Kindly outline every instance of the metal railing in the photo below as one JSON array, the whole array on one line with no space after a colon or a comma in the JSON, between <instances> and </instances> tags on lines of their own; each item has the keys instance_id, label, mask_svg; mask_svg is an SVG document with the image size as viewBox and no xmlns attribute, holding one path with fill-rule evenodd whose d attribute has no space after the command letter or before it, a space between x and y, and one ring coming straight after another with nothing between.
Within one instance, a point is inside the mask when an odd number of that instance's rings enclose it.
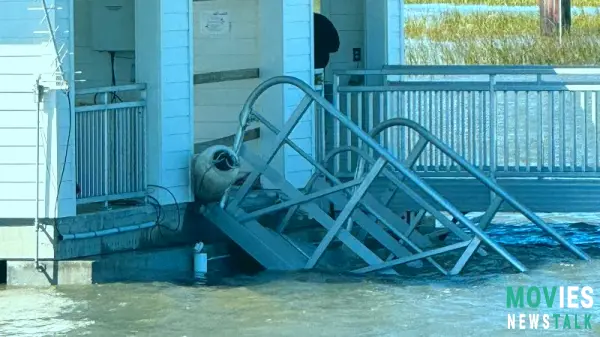
<instances>
[{"instance_id":1,"label":"metal railing","mask_svg":"<svg viewBox=\"0 0 600 337\"><path fill-rule=\"evenodd\" d=\"M146 167L146 117L145 84L127 85L77 90L76 94L77 100L75 111L76 166L77 170L76 177L79 188L77 198L79 204L98 202L107 202L114 200L143 197L145 193Z\"/></svg>"},{"instance_id":2,"label":"metal railing","mask_svg":"<svg viewBox=\"0 0 600 337\"><path fill-rule=\"evenodd\" d=\"M382 121L398 117L410 119L424 126L435 136L455 150L472 164L494 176L523 177L551 176L556 177L600 177L600 128L596 123L600 109L600 68L557 68L546 66L389 66L379 70L354 70L339 72L334 75L334 105L367 132ZM428 147L416 164L415 170L426 176L459 176L467 174L436 148ZM343 131L335 120L328 119L320 129L318 149L322 152L342 146L361 146L361 141L349 133ZM394 129L379 135L378 140L399 158L405 158L418 137L413 131ZM338 157L331 168L337 173L354 172L358 156L350 152ZM342 83L350 76L379 81L375 84L355 86Z\"/></svg>"},{"instance_id":3,"label":"metal railing","mask_svg":"<svg viewBox=\"0 0 600 337\"><path fill-rule=\"evenodd\" d=\"M234 233L233 228L245 228L247 234L252 231L253 240L243 240L247 250L253 249L256 244L269 247L254 251L257 256L279 258L273 264L275 268L292 269L299 265L306 269L314 268L336 236L369 265L353 271L359 273L384 270L397 265L419 260L426 259L444 274L458 274L482 242L498 253L520 271L526 271L526 267L485 233L484 229L501 206L501 198L582 259L589 260L589 256L565 239L531 211L516 200L493 180L468 162L440 140L414 121L398 118L387 120L371 130L371 134L366 133L305 82L293 77L282 76L270 78L259 85L247 99L240 115L240 127L237 132L233 148L241 160L248 162L254 168L237 191L228 189L222 197L218 213L213 206L206 214L213 223L227 226L229 233ZM486 219L478 226L413 171L413 160L400 160L378 142L376 136L380 133L398 126L412 130L420 137L408 157L417 159L429 144L437 149L496 194L498 198L492 201L485 214ZM320 111L336 121L363 144L362 148L354 147L355 151L349 147L340 150L363 155L371 165L365 174L363 161L353 180L344 183L289 137L314 102L322 107ZM425 251L411 239L410 235L418 232L417 228L412 228L367 192L381 174L400 190L414 196L414 200L426 209L430 209L433 216L464 241ZM262 231L257 219L263 215L289 209L277 231L281 234L287 222L298 209L303 209L307 215L327 229L327 233L315 249L311 252L306 252L289 240L291 247L276 240L276 234L271 231ZM304 92L304 97L283 126L279 129L254 110L255 103L265 91L276 85L291 85ZM288 146L314 167L317 176L311 178L308 193L302 193L273 168L269 165L284 146ZM255 183L262 175L287 197L281 203L248 213L240 207ZM252 153L243 143L243 136L252 120L257 120L274 133L275 137L268 150L260 155ZM383 260L364 245L343 225L354 221L391 252L388 261ZM451 271L447 271L429 257L467 247ZM314 201L323 197L333 197L328 201L344 205L337 217L326 213ZM417 189L454 217L456 221L470 230L474 236L470 236L434 208L430 202L420 196ZM321 176L332 185L318 186L316 193L310 188ZM290 253L295 248L304 258ZM392 237L382 226L387 227L396 237ZM420 236L420 240L428 244L426 237ZM327 155L324 161L338 154ZM405 243L405 247L399 245L399 240ZM404 182L414 184L414 189ZM416 254L409 251L405 248L410 247Z\"/></svg>"}]
</instances>

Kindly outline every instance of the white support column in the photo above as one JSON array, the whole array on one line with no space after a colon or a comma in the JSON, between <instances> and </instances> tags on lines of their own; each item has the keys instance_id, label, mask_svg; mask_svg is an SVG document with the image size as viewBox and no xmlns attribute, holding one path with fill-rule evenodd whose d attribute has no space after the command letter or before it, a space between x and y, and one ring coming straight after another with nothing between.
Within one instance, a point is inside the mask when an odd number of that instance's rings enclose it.
<instances>
[{"instance_id":1,"label":"white support column","mask_svg":"<svg viewBox=\"0 0 600 337\"><path fill-rule=\"evenodd\" d=\"M404 54L404 42L403 15L402 10L403 4L403 0L365 0L364 18L365 32L365 67L368 69L381 69L386 65L399 64L403 64ZM395 128L385 132L386 141L393 155L399 156L400 145L401 131ZM402 116L402 111L403 104L401 96L399 102L389 97L386 106L387 111L383 119L388 119ZM365 79L366 85L386 85L388 81L396 81L400 80L400 76L372 76Z\"/></svg>"},{"instance_id":2,"label":"white support column","mask_svg":"<svg viewBox=\"0 0 600 337\"><path fill-rule=\"evenodd\" d=\"M391 65L400 65L405 64L405 42L404 27L405 23L404 16L404 0L387 0L388 8L387 16L388 20L387 28L388 32L387 36L388 44L388 59L387 63Z\"/></svg>"},{"instance_id":3,"label":"white support column","mask_svg":"<svg viewBox=\"0 0 600 337\"><path fill-rule=\"evenodd\" d=\"M381 69L387 63L388 55L388 5L387 1L377 0L364 0L364 32L365 36L364 41L364 64L366 69ZM379 76L369 76L365 78L366 85L383 85L383 78Z\"/></svg>"},{"instance_id":4,"label":"white support column","mask_svg":"<svg viewBox=\"0 0 600 337\"><path fill-rule=\"evenodd\" d=\"M161 126L161 95L162 85L159 71L161 63L160 51L161 47L161 26L160 22L161 0L135 0L135 74L136 82L147 84L146 99L146 133L154 135L146 138L146 157L146 175L148 183L161 185L162 141L159 133Z\"/></svg>"},{"instance_id":5,"label":"white support column","mask_svg":"<svg viewBox=\"0 0 600 337\"><path fill-rule=\"evenodd\" d=\"M312 0L259 0L260 42L261 58L260 71L263 80L276 76L286 75L296 77L314 86L313 45L313 7ZM303 93L299 90L288 86L277 86L264 93L261 100L261 114L279 128L285 123L303 97ZM286 178L293 184L299 187L304 186L312 173L312 166L294 151L286 146L283 152L274 159L272 164L279 172L283 172ZM313 155L315 146L313 117L312 108L296 127L290 138L306 152ZM261 145L262 151L267 151L273 144L274 135L263 126L261 133Z\"/></svg>"},{"instance_id":6,"label":"white support column","mask_svg":"<svg viewBox=\"0 0 600 337\"><path fill-rule=\"evenodd\" d=\"M403 0L365 0L364 18L365 32L365 68L370 69L379 69L387 64L391 65L404 64L404 33ZM367 84L372 85L381 85L383 78L372 77L367 79Z\"/></svg>"},{"instance_id":7,"label":"white support column","mask_svg":"<svg viewBox=\"0 0 600 337\"><path fill-rule=\"evenodd\" d=\"M39 215L43 217L56 218L62 218L76 215L76 210L75 123L75 105L74 36L73 26L74 22L73 0L52 0L46 2L49 17L43 21L44 30L51 28L55 31L52 39L52 34L48 34L47 52L45 56L49 71L42 76L42 84L48 88L44 104L44 112L41 117L42 123L42 133L41 138L45 140L45 153L41 155L42 162L46 161L46 169L40 172L41 180L47 182L46 191L42 196L45 206ZM65 81L59 87L53 86L58 82L54 80L59 73Z\"/></svg>"},{"instance_id":8,"label":"white support column","mask_svg":"<svg viewBox=\"0 0 600 337\"><path fill-rule=\"evenodd\" d=\"M172 192L178 203L193 201L190 185L190 165L193 152L193 104L192 61L193 42L191 20L192 0L136 0L135 8L136 12L135 33L136 45L136 82L147 84L147 129L146 133L147 163L147 183L161 186ZM155 195L162 204L174 204L173 197L162 189L156 189Z\"/></svg>"}]
</instances>

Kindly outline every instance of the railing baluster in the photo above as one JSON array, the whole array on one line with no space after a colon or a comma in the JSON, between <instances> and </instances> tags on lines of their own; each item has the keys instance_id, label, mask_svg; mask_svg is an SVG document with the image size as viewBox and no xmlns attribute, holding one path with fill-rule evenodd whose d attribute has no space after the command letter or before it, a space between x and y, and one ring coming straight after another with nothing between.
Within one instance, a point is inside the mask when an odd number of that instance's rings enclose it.
<instances>
[{"instance_id":1,"label":"railing baluster","mask_svg":"<svg viewBox=\"0 0 600 337\"><path fill-rule=\"evenodd\" d=\"M516 168L517 172L521 169L521 153L519 150L519 109L520 104L519 103L520 91L515 91L515 105L514 109L511 109L514 111L515 121L515 142L514 140L515 147L514 164Z\"/></svg>"},{"instance_id":2,"label":"railing baluster","mask_svg":"<svg viewBox=\"0 0 600 337\"><path fill-rule=\"evenodd\" d=\"M145 193L146 170L145 157L145 122L144 118L145 110L145 85L131 85L92 89L85 89L75 92L78 98L88 95L99 96L102 101L91 105L78 105L75 109L76 180L80 188L80 193L77 197L79 204L97 202L103 202L106 207L111 200L144 197ZM141 91L141 99L136 101L111 102L112 92L127 91Z\"/></svg>"},{"instance_id":3,"label":"railing baluster","mask_svg":"<svg viewBox=\"0 0 600 337\"><path fill-rule=\"evenodd\" d=\"M600 81L591 79L581 80L556 79L556 75L547 79L541 75L571 74L571 69L528 67L423 67L414 69L410 66L378 70L353 70L336 73L336 76L365 75L402 76L403 81L387 83L383 85L340 86L336 89L344 95L358 95L358 100L369 100L370 95L382 97L376 104L367 103L368 109L378 104L384 118L378 117L371 112L358 109L349 116L358 125L372 128L383 120L399 116L418 122L453 148L470 162L485 170L490 171L491 177L535 177L539 176L576 177L600 177L600 155L600 130L595 124L599 106L597 89L600 85ZM418 160L416 168L426 176L460 176L465 174L437 150L428 147ZM396 156L405 156L406 152L415 142L413 132L393 129L382 132L380 143L386 146ZM488 75L487 81L454 79L453 75ZM584 77L590 74L600 75L600 70L591 67L590 73L582 74L582 69L575 69L573 73ZM572 100L561 106L570 92L575 92ZM524 78L503 81L505 75ZM589 112L594 126L588 126ZM538 77L536 81L531 80L532 76ZM585 134L577 134L583 129ZM356 144L353 137L351 143ZM574 110L571 118L572 105Z\"/></svg>"},{"instance_id":4,"label":"railing baluster","mask_svg":"<svg viewBox=\"0 0 600 337\"><path fill-rule=\"evenodd\" d=\"M538 172L542 172L543 160L543 140L542 136L543 128L543 119L542 96L542 92L538 91L537 94L537 117L538 115L537 122L538 126L537 131L538 129L537 136L537 166Z\"/></svg>"},{"instance_id":5,"label":"railing baluster","mask_svg":"<svg viewBox=\"0 0 600 337\"><path fill-rule=\"evenodd\" d=\"M525 149L525 160L526 172L530 172L530 166L529 162L530 154L530 141L529 118L530 115L529 110L529 98L530 94L529 91L525 91L525 145L524 143Z\"/></svg>"},{"instance_id":6,"label":"railing baluster","mask_svg":"<svg viewBox=\"0 0 600 337\"><path fill-rule=\"evenodd\" d=\"M559 109L561 118L560 123L560 134L561 154L560 171L564 172L567 164L566 155L567 140L566 137L566 124L567 120L566 109L566 102L565 93L566 92L562 91L558 94L560 95ZM554 100L552 100L551 109L553 117L554 114ZM551 148L554 148L553 143Z\"/></svg>"},{"instance_id":7,"label":"railing baluster","mask_svg":"<svg viewBox=\"0 0 600 337\"><path fill-rule=\"evenodd\" d=\"M105 199L105 207L108 207L109 198L109 156L108 141L109 137L108 126L108 111L109 111L106 107L103 111L102 116L103 120L102 124L103 128L102 141L102 149L101 151L103 159L103 175L104 179L103 184L103 192ZM106 91L103 95L105 104L108 104L108 94Z\"/></svg>"},{"instance_id":8,"label":"railing baluster","mask_svg":"<svg viewBox=\"0 0 600 337\"><path fill-rule=\"evenodd\" d=\"M583 137L584 137L583 141L584 145L583 162L583 172L588 172L588 150L589 146L588 141L588 106L587 101L588 103L589 92L581 92L582 98L582 103L581 101L582 107L584 121L583 119Z\"/></svg>"},{"instance_id":9,"label":"railing baluster","mask_svg":"<svg viewBox=\"0 0 600 337\"><path fill-rule=\"evenodd\" d=\"M356 120L352 118L353 112L352 95L353 94L350 93L346 94L346 116L351 120ZM347 159L346 165L346 169L348 173L352 172L352 156L354 155L349 152L347 154L346 161ZM346 144L343 144L347 146L352 146L352 133L348 130L346 128Z\"/></svg>"}]
</instances>

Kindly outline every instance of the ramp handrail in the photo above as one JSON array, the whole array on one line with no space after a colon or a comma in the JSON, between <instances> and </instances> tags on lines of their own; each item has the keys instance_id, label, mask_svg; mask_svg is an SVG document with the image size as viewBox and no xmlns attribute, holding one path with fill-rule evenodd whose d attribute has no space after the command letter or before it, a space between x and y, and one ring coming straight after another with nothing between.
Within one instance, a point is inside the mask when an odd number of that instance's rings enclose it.
<instances>
[{"instance_id":1,"label":"ramp handrail","mask_svg":"<svg viewBox=\"0 0 600 337\"><path fill-rule=\"evenodd\" d=\"M483 242L502 256L520 271L526 271L526 267L501 246L492 239L447 200L428 185L414 172L403 165L386 149L379 144L375 140L362 130L347 117L343 115L329 102L306 83L297 78L289 76L279 76L268 79L257 86L248 97L240 115L240 127L237 132L233 149L238 154L242 145L241 141L252 115L259 116L253 109L255 103L262 93L275 85L286 84L294 86L305 93L304 98L277 137L277 143L270 158L265 158L267 162L271 161L277 151L286 141L287 137L311 104L316 101L322 108L335 118L351 132L355 134L362 142L371 148L382 158L407 178L422 189L426 194L443 207L453 216L458 219L476 235ZM328 173L316 160L304 152L296 150L303 157L323 173ZM221 200L221 207L225 208L229 197L230 190L226 190ZM238 198L244 198L250 187L246 183L246 188L242 187L238 193ZM259 173L255 172L247 179L256 179ZM331 239L328 232L327 240ZM319 254L322 247L318 247ZM294 142L286 142L289 144Z\"/></svg>"},{"instance_id":2,"label":"ramp handrail","mask_svg":"<svg viewBox=\"0 0 600 337\"><path fill-rule=\"evenodd\" d=\"M535 224L580 258L589 262L590 257L584 252L569 242L534 213L516 200L495 182L484 174L455 151L436 137L424 127L411 120L403 118L394 118L385 121L379 124L372 129L369 134L373 139L379 134L390 127L403 126L413 130L426 142L419 141L416 147L418 157L429 142L449 157L484 185ZM364 171L364 158L359 157L355 177L358 178L362 176ZM452 214L455 218L469 227L464 221L468 220L462 213L458 213L457 216ZM431 195L427 190L432 189L424 183L416 185ZM447 207L444 204L440 203L443 207Z\"/></svg>"}]
</instances>

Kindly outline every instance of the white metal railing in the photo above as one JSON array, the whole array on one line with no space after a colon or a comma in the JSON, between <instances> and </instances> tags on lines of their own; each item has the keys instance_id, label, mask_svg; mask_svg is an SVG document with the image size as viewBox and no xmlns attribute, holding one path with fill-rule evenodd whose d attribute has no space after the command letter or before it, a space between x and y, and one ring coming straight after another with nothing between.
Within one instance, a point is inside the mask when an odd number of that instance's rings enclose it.
<instances>
[{"instance_id":1,"label":"white metal railing","mask_svg":"<svg viewBox=\"0 0 600 337\"><path fill-rule=\"evenodd\" d=\"M323 151L319 149L318 144L325 144L326 140L322 135L326 134L326 130L323 128L325 124L325 113L320 105L316 104L315 105L314 122L316 139L315 137L315 150L318 160L324 160ZM315 76L314 83L314 88L321 96L325 96L326 87L325 78L325 74L324 69L315 69L314 72Z\"/></svg>"},{"instance_id":2,"label":"white metal railing","mask_svg":"<svg viewBox=\"0 0 600 337\"><path fill-rule=\"evenodd\" d=\"M339 72L334 75L334 105L364 130L370 130L381 121L396 117L408 118L421 124L473 164L495 176L509 176L600 177L600 128L596 122L600 111L600 68L556 68L545 66L388 66L381 70L354 70ZM465 174L438 150L429 147L414 167L423 175L442 176L459 176ZM360 140L341 129L336 121L329 119L324 121L318 139L324 139L317 147L322 152L345 145L362 145ZM397 156L404 159L417 140L416 134L400 129L392 129L379 136L379 140ZM357 158L350 153L339 157L331 169L337 173L354 172ZM343 84L349 76L361 76L374 82L367 85L355 86Z\"/></svg>"},{"instance_id":3,"label":"white metal railing","mask_svg":"<svg viewBox=\"0 0 600 337\"><path fill-rule=\"evenodd\" d=\"M76 150L76 177L79 188L78 203L106 202L113 200L143 197L145 193L146 169L146 153L145 149L146 133L146 117L145 84L128 85L76 90L76 124L75 128Z\"/></svg>"}]
</instances>

